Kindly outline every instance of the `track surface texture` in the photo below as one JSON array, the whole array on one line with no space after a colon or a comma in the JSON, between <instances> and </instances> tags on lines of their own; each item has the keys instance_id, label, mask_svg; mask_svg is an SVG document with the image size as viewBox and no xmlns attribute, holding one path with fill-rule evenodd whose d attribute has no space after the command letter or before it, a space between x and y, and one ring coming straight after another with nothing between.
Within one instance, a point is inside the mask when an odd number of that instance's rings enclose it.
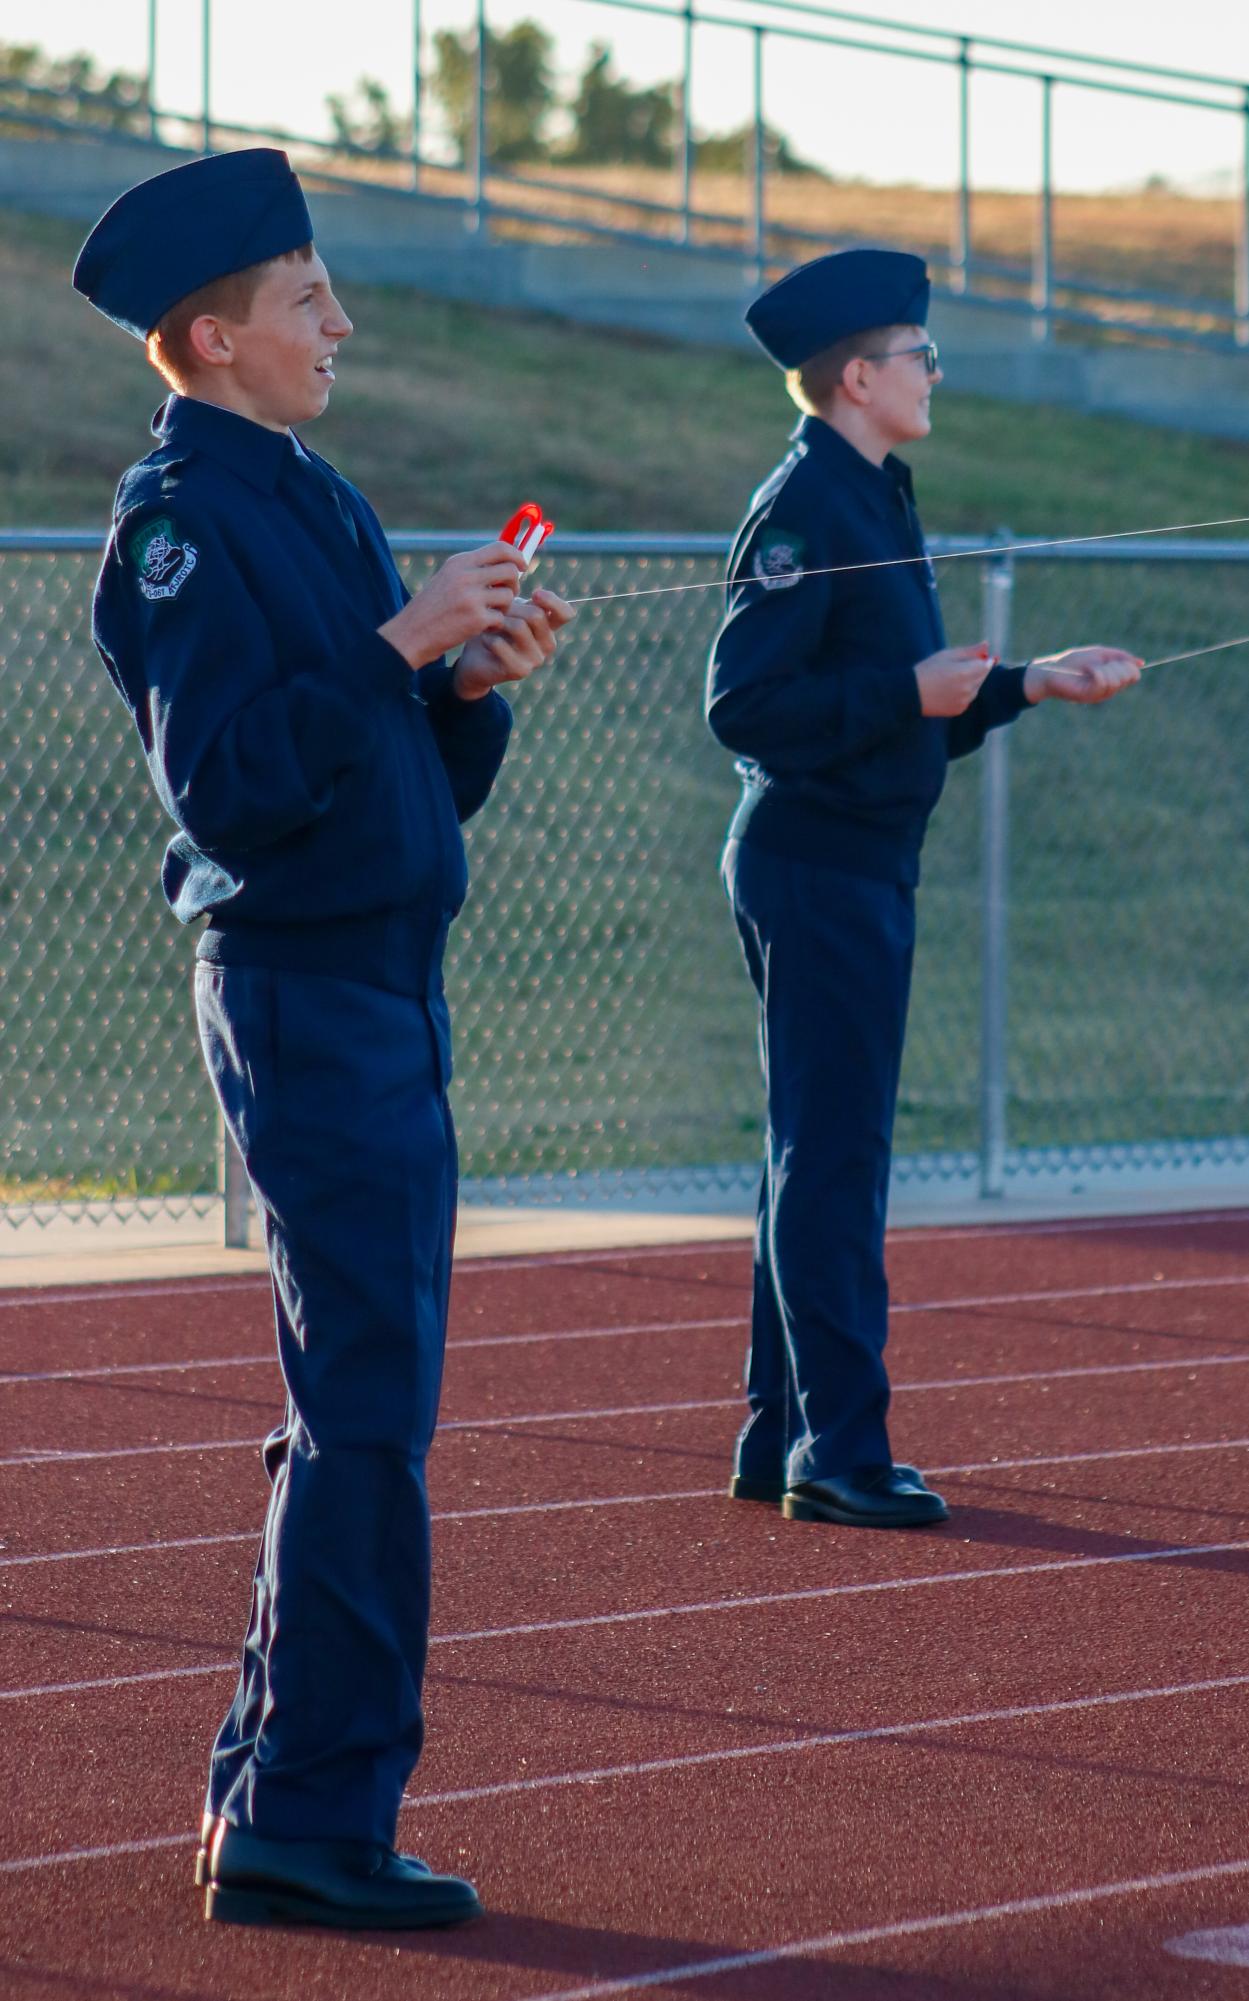
<instances>
[{"instance_id":1,"label":"track surface texture","mask_svg":"<svg viewBox=\"0 0 1249 2001\"><path fill-rule=\"evenodd\" d=\"M635 1993L666 2001L1104 2001L1249 1994L1249 1646L1249 1214L895 1234L890 1244L894 1450L928 1469L953 1505L942 1529L883 1534L799 1524L725 1497L747 1327L750 1251L740 1243L465 1263L455 1280L442 1429L431 1462L436 1564L426 1752L402 1820L403 1844L477 1881L489 1915L454 1933L354 1937L205 1926L190 1876L207 1752L232 1686L265 1492L256 1446L281 1406L266 1285L204 1280L0 1295L0 1585L5 1611L0 1687L0 1996L274 2001L413 1996L439 2001L570 2001Z\"/></svg>"}]
</instances>

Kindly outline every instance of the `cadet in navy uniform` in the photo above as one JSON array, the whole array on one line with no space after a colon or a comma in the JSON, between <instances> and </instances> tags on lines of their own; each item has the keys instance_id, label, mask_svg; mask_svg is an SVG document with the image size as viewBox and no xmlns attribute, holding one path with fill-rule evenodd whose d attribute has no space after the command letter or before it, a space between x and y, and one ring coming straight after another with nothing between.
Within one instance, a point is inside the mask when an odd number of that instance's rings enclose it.
<instances>
[{"instance_id":1,"label":"cadet in navy uniform","mask_svg":"<svg viewBox=\"0 0 1249 2001\"><path fill-rule=\"evenodd\" d=\"M1097 703L1138 678L1140 663L1120 651L1092 646L1017 668L993 664L985 646L948 648L908 471L893 448L928 434L930 390L942 377L925 327L930 286L922 259L893 252L858 249L825 256L790 273L753 303L746 320L805 412L786 457L755 494L732 551L726 615L713 646L708 685L709 726L737 758L744 787L723 857L723 875L759 1004L769 1127L757 1229L746 1421L737 1443L731 1495L776 1504L791 1518L887 1528L941 1521L948 1510L914 1467L894 1465L887 1427L885 1221L894 1112L909 992L920 847L950 759L977 749L987 732L1047 697Z\"/></svg>"},{"instance_id":2,"label":"cadet in navy uniform","mask_svg":"<svg viewBox=\"0 0 1249 2001\"><path fill-rule=\"evenodd\" d=\"M212 1756L197 1881L207 1883L207 1916L237 1922L410 1927L453 1922L480 1909L472 1886L395 1851L397 1813L420 1747L431 1564L425 1470L440 1389L456 1186L455 1143L445 1094L452 1060L440 960L467 882L460 825L485 802L503 757L512 717L495 684L524 677L549 657L570 609L551 592L515 596L523 559L502 543L454 557L410 599L375 515L360 493L293 432L327 407L337 351L352 330L316 252L303 193L282 152L255 149L188 163L128 191L99 222L80 254L73 282L105 315L141 338L174 391L156 419L157 448L123 475L95 602L95 642L136 723L156 792L176 828L163 862L163 891L182 922L201 921L194 986L202 1047L220 1103L251 1177L269 1254L288 1413L264 1451L271 1492L238 1688Z\"/></svg>"}]
</instances>

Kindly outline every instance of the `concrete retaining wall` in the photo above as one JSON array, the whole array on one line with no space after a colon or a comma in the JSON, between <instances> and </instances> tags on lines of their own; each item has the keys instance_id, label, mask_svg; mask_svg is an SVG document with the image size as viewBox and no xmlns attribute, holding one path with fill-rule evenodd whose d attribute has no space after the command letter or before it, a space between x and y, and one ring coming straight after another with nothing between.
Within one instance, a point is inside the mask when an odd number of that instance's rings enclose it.
<instances>
[{"instance_id":1,"label":"concrete retaining wall","mask_svg":"<svg viewBox=\"0 0 1249 2001\"><path fill-rule=\"evenodd\" d=\"M493 307L548 312L573 321L635 329L677 341L754 350L742 322L742 310L756 288L750 266L664 246L564 245L484 239L471 233L458 206L397 191L320 192L309 197L319 246L336 276L347 281L396 284ZM1112 413L1231 438L1249 438L1249 357L1193 349L1036 342L1030 323L954 297L935 299L930 317L950 388L1011 400ZM150 174L195 156L134 141L66 140L32 142L0 139L0 205L91 221L124 189Z\"/></svg>"}]
</instances>

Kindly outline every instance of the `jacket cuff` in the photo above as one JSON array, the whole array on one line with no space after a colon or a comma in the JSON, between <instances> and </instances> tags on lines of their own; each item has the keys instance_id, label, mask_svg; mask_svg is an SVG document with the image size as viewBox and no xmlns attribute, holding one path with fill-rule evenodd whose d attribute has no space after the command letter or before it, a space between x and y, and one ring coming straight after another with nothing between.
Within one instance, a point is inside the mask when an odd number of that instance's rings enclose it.
<instances>
[{"instance_id":1,"label":"jacket cuff","mask_svg":"<svg viewBox=\"0 0 1249 2001\"><path fill-rule=\"evenodd\" d=\"M420 670L418 677L420 697L426 705L431 721L439 731L506 738L511 728L512 713L509 705L496 689L473 701L462 700L455 694L453 685L454 667L440 658Z\"/></svg>"},{"instance_id":2,"label":"jacket cuff","mask_svg":"<svg viewBox=\"0 0 1249 2001\"><path fill-rule=\"evenodd\" d=\"M1023 687L1028 666L999 666L987 676L983 691L992 719L991 726L1012 721L1026 709L1037 706L1028 700Z\"/></svg>"},{"instance_id":3,"label":"jacket cuff","mask_svg":"<svg viewBox=\"0 0 1249 2001\"><path fill-rule=\"evenodd\" d=\"M410 665L393 645L378 632L368 634L347 660L348 671L354 683L362 682L377 692L410 694L416 677Z\"/></svg>"}]
</instances>

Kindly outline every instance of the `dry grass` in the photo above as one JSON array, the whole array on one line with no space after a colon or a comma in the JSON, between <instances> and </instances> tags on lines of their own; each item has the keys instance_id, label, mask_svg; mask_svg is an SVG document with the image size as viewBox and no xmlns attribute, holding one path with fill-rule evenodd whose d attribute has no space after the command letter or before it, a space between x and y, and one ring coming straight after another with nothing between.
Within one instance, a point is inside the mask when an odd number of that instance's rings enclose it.
<instances>
[{"instance_id":1,"label":"dry grass","mask_svg":"<svg viewBox=\"0 0 1249 2001\"><path fill-rule=\"evenodd\" d=\"M1234 200L1158 193L1056 195L1053 207L1055 264L1060 274L1231 301L1237 210ZM832 181L816 175L770 176L765 203L774 254L784 255L783 227L820 233L835 241L853 237L904 244L939 262L950 255L957 221L953 194L927 188ZM571 219L655 229L658 219L593 198L595 194L674 206L679 200L679 176L670 169L536 165L518 170L561 186L561 210ZM1037 228L1037 200L1033 195L990 191L972 197L973 254L990 261L1026 264L1031 259ZM752 228L753 180L741 175L704 172L695 175L693 200L696 209L729 219L725 225L700 224L696 233L700 241L735 241ZM487 182L488 200L541 213L550 209L552 196L495 176ZM469 176L455 170L425 169L422 184L429 193L464 199L470 191ZM406 186L409 170L396 167L388 177Z\"/></svg>"}]
</instances>

